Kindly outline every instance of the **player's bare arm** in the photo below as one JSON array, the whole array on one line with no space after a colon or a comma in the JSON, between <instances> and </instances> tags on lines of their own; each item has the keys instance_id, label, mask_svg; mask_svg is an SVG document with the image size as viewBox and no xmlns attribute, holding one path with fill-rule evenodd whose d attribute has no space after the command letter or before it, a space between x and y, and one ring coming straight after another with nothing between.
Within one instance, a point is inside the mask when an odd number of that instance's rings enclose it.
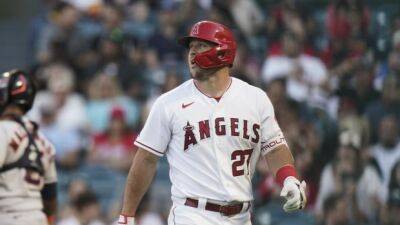
<instances>
[{"instance_id":1,"label":"player's bare arm","mask_svg":"<svg viewBox=\"0 0 400 225\"><path fill-rule=\"evenodd\" d=\"M265 155L266 160L269 168L276 178L277 182L283 187L280 195L287 200L283 207L285 211L289 212L304 208L307 202L305 192L306 184L303 180L301 183L297 180L295 171L294 166L294 160L292 155L287 145L282 144L270 152Z\"/></svg>"},{"instance_id":2,"label":"player's bare arm","mask_svg":"<svg viewBox=\"0 0 400 225\"><path fill-rule=\"evenodd\" d=\"M140 202L143 196L148 189L155 174L159 157L141 148L140 147L137 151L127 178L126 184L122 212L118 224L134 224L134 219L135 213Z\"/></svg>"},{"instance_id":3,"label":"player's bare arm","mask_svg":"<svg viewBox=\"0 0 400 225\"><path fill-rule=\"evenodd\" d=\"M269 168L272 173L276 176L276 174L281 167L288 165L294 165L294 159L289 149L286 145L281 145L276 148L267 154L265 156L266 161Z\"/></svg>"}]
</instances>

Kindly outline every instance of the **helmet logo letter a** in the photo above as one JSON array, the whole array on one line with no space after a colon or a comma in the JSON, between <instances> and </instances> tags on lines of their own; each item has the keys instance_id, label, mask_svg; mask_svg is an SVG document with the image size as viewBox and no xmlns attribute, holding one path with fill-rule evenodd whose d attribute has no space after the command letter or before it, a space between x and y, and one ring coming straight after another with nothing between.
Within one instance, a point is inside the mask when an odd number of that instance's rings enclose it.
<instances>
[{"instance_id":1,"label":"helmet logo letter a","mask_svg":"<svg viewBox=\"0 0 400 225\"><path fill-rule=\"evenodd\" d=\"M192 30L191 34L194 35L198 35L199 31L199 26L200 25L196 24L195 25L192 29Z\"/></svg>"}]
</instances>

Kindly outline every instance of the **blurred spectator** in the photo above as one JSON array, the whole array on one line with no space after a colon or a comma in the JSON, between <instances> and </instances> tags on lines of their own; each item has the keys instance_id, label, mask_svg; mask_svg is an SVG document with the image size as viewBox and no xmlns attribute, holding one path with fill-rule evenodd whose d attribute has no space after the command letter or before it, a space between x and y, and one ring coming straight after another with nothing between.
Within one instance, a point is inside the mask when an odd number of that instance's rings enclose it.
<instances>
[{"instance_id":1,"label":"blurred spectator","mask_svg":"<svg viewBox=\"0 0 400 225\"><path fill-rule=\"evenodd\" d=\"M128 9L128 16L127 20L124 24L124 28L125 28L127 32L140 42L143 43L151 37L154 33L156 29L155 22L150 9L147 1L137 1L131 5Z\"/></svg>"},{"instance_id":2,"label":"blurred spectator","mask_svg":"<svg viewBox=\"0 0 400 225\"><path fill-rule=\"evenodd\" d=\"M306 55L301 53L302 44L298 37L291 33L286 33L283 37L284 54L280 56L270 56L265 61L262 70L262 80L267 83L276 78L287 78L287 92L289 97L299 102L306 101L310 96L317 95L321 90L322 85L327 81L327 72L325 66L318 58Z\"/></svg>"},{"instance_id":3,"label":"blurred spectator","mask_svg":"<svg viewBox=\"0 0 400 225\"><path fill-rule=\"evenodd\" d=\"M398 127L399 123L397 118L391 115L387 115L380 121L379 132L379 142L375 145L371 147L371 153L372 157L376 162L377 170L381 177L382 182L384 187L380 192L383 199L387 199L390 177L391 172L395 164L400 158L399 128Z\"/></svg>"},{"instance_id":4,"label":"blurred spectator","mask_svg":"<svg viewBox=\"0 0 400 225\"><path fill-rule=\"evenodd\" d=\"M398 160L394 166L391 172L390 180L389 185L389 202L392 201L397 202L400 206L400 160Z\"/></svg>"},{"instance_id":5,"label":"blurred spectator","mask_svg":"<svg viewBox=\"0 0 400 225\"><path fill-rule=\"evenodd\" d=\"M384 208L381 212L381 224L383 225L400 224L400 219L399 215L400 211L400 161L398 161L394 167L391 173L391 176L389 186L389 194L387 203L387 207Z\"/></svg>"},{"instance_id":6,"label":"blurred spectator","mask_svg":"<svg viewBox=\"0 0 400 225\"><path fill-rule=\"evenodd\" d=\"M119 28L115 28L99 37L98 43L97 50L99 54L99 58L96 67L92 68L92 72L100 71L107 74L111 76L116 76L120 75L121 71L121 67L125 65L125 56L123 50L124 36L123 31Z\"/></svg>"},{"instance_id":7,"label":"blurred spectator","mask_svg":"<svg viewBox=\"0 0 400 225\"><path fill-rule=\"evenodd\" d=\"M46 108L46 105L53 105L55 112L55 124L59 129L72 130L82 132L87 130L87 119L85 111L85 102L83 98L80 94L74 92L75 81L73 69L65 65L56 63L44 67L40 74L37 76L42 76L47 82L48 90L40 91L37 95L32 109L29 114L34 120L39 121L41 120L41 109Z\"/></svg>"},{"instance_id":8,"label":"blurred spectator","mask_svg":"<svg viewBox=\"0 0 400 225\"><path fill-rule=\"evenodd\" d=\"M103 31L104 34L110 33L115 29L120 29L122 28L122 24L124 17L124 13L123 8L114 4L104 4L102 8L101 19Z\"/></svg>"},{"instance_id":9,"label":"blurred spectator","mask_svg":"<svg viewBox=\"0 0 400 225\"><path fill-rule=\"evenodd\" d=\"M383 83L385 79L389 76L393 76L398 77L400 74L400 28L398 31L393 34L393 38L392 42L393 46L393 51L391 51L388 55L388 59L385 61L380 63L377 69L377 73L375 78L374 83L375 88L379 90L383 90Z\"/></svg>"},{"instance_id":10,"label":"blurred spectator","mask_svg":"<svg viewBox=\"0 0 400 225\"><path fill-rule=\"evenodd\" d=\"M344 139L338 150L334 160L325 166L321 175L319 192L316 204L316 212L320 220L323 218L322 215L327 216L323 210L326 210L325 204L329 196L336 194L342 194L343 198L337 198L340 204L343 200L346 210L341 216L347 217L348 222L351 224L361 224L364 220L364 216L360 210L357 201L357 197L358 190L363 186L359 183L359 179L362 174L362 165L359 156L360 152L359 146L357 146L357 140L350 140L347 144Z\"/></svg>"},{"instance_id":11,"label":"blurred spectator","mask_svg":"<svg viewBox=\"0 0 400 225\"><path fill-rule=\"evenodd\" d=\"M363 58L364 59L344 61L343 63L351 62L348 68L344 69L347 71L340 71L344 74L333 74L335 69L331 70L331 75L330 82L332 87L337 86L331 92L335 94L335 96L329 100L329 102L331 113L336 119L350 114L359 115L363 114L368 106L379 99L380 93L374 89L373 83L375 74L374 73L375 66L371 59Z\"/></svg>"},{"instance_id":12,"label":"blurred spectator","mask_svg":"<svg viewBox=\"0 0 400 225\"><path fill-rule=\"evenodd\" d=\"M343 96L339 98L339 103L337 111L337 118L338 128L340 132L347 132L354 136L356 140L355 144L362 148L368 145L370 140L369 137L370 133L370 129L368 120L360 114L360 112L357 107L357 103L360 103L355 100L355 95L351 96Z\"/></svg>"},{"instance_id":13,"label":"blurred spectator","mask_svg":"<svg viewBox=\"0 0 400 225\"><path fill-rule=\"evenodd\" d=\"M334 194L332 195L331 195L324 201L323 208L324 215L323 216L324 220L323 225L351 225L350 219L348 215L348 207L346 202L346 198L344 195Z\"/></svg>"},{"instance_id":14,"label":"blurred spectator","mask_svg":"<svg viewBox=\"0 0 400 225\"><path fill-rule=\"evenodd\" d=\"M384 199L382 198L381 193L385 188L382 183L381 178L375 168L376 168L373 163L369 162L364 168L364 170L358 182L356 197L357 195L357 203L360 211L367 221L371 224L373 224L377 222L379 218L379 210L383 207L384 203Z\"/></svg>"},{"instance_id":15,"label":"blurred spectator","mask_svg":"<svg viewBox=\"0 0 400 225\"><path fill-rule=\"evenodd\" d=\"M81 193L76 197L72 203L73 209L73 214L68 218L61 220L57 225L106 225L100 219L101 215L100 206L98 202L95 194L89 191Z\"/></svg>"},{"instance_id":16,"label":"blurred spectator","mask_svg":"<svg viewBox=\"0 0 400 225\"><path fill-rule=\"evenodd\" d=\"M346 39L350 37L366 37L368 30L370 15L369 11L367 7L362 0L335 0L328 6L327 17L327 22L326 22L329 34L332 41L339 39Z\"/></svg>"},{"instance_id":17,"label":"blurred spectator","mask_svg":"<svg viewBox=\"0 0 400 225\"><path fill-rule=\"evenodd\" d=\"M115 78L106 74L98 74L90 83L88 89L88 101L86 107L89 122L91 131L95 133L104 131L108 125L109 117L111 111L115 106L119 106L123 108L125 112L126 117L126 121L129 126L133 127L136 123L138 121L140 109L138 103L124 95Z\"/></svg>"},{"instance_id":18,"label":"blurred spectator","mask_svg":"<svg viewBox=\"0 0 400 225\"><path fill-rule=\"evenodd\" d=\"M73 129L65 129L57 126L56 121L56 109L54 105L49 105L52 103L48 103L48 105L42 105L40 109L40 115L41 119L40 124L42 131L47 138L52 142L56 149L56 159L57 165L59 169L69 169L78 168L80 160L79 154L81 149L81 142L80 135L78 131Z\"/></svg>"},{"instance_id":19,"label":"blurred spectator","mask_svg":"<svg viewBox=\"0 0 400 225\"><path fill-rule=\"evenodd\" d=\"M233 19L238 26L241 31L247 39L251 39L254 35L258 33L261 27L264 22L264 16L259 8L253 0L228 0L228 6Z\"/></svg>"},{"instance_id":20,"label":"blurred spectator","mask_svg":"<svg viewBox=\"0 0 400 225\"><path fill-rule=\"evenodd\" d=\"M144 66L144 49L132 44L127 46L127 55L130 66L130 73L123 73L119 78L121 86L127 95L139 101L143 101L147 97L146 88L147 83L144 74L145 67Z\"/></svg>"},{"instance_id":21,"label":"blurred spectator","mask_svg":"<svg viewBox=\"0 0 400 225\"><path fill-rule=\"evenodd\" d=\"M183 50L184 50L177 42L177 29L175 23L168 23L165 21L159 21L158 31L148 40L148 44L152 49L156 50L158 57L160 61L164 65L177 65L178 60L182 60ZM162 20L162 17L158 18Z\"/></svg>"},{"instance_id":22,"label":"blurred spectator","mask_svg":"<svg viewBox=\"0 0 400 225\"><path fill-rule=\"evenodd\" d=\"M80 16L79 11L72 5L63 1L56 1L49 14L50 23L44 28L38 40L38 46L36 56L39 63L47 63L51 61L64 61L68 60L80 50L85 43L81 33L77 26Z\"/></svg>"},{"instance_id":23,"label":"blurred spectator","mask_svg":"<svg viewBox=\"0 0 400 225\"><path fill-rule=\"evenodd\" d=\"M365 39L356 37L353 37L348 40L338 40L329 43L327 47L323 50L321 54L321 58L326 65L330 70L331 75L340 79L344 77L350 73L360 62L366 56L367 50L367 44Z\"/></svg>"},{"instance_id":24,"label":"blurred spectator","mask_svg":"<svg viewBox=\"0 0 400 225\"><path fill-rule=\"evenodd\" d=\"M327 8L326 24L329 37L329 43L323 57L329 68L334 68L333 74L340 76L346 72L352 65L357 58L362 56L366 52L370 19L370 12L364 1L358 0L353 1L351 0L334 0Z\"/></svg>"},{"instance_id":25,"label":"blurred spectator","mask_svg":"<svg viewBox=\"0 0 400 225\"><path fill-rule=\"evenodd\" d=\"M281 38L286 32L292 33L298 38L299 42L304 43L304 48L300 50L308 54L313 54L313 37L315 33L315 28L316 26L311 14L308 10L306 4L302 4L301 1L291 0L283 0L285 1L280 1L274 6L270 9L269 16L266 21L266 26L268 42L269 46L268 55L272 55L281 54L284 50L284 44Z\"/></svg>"},{"instance_id":26,"label":"blurred spectator","mask_svg":"<svg viewBox=\"0 0 400 225\"><path fill-rule=\"evenodd\" d=\"M365 115L368 119L370 124L371 130L371 142L376 143L378 136L379 124L383 117L389 114L395 116L398 122L400 118L400 100L399 96L400 90L400 81L398 77L390 76L385 79L383 88L381 98L371 103L366 107L365 111Z\"/></svg>"},{"instance_id":27,"label":"blurred spectator","mask_svg":"<svg viewBox=\"0 0 400 225\"><path fill-rule=\"evenodd\" d=\"M210 11L214 10L215 6L210 8L211 4L204 7L203 8L201 3L207 1L191 0L187 0L180 3L176 12L172 10L167 10L161 11L159 21L174 21L178 22L182 30L180 30L181 34L187 34L187 33L192 25L193 24L205 18L205 15ZM213 18L208 18L211 19Z\"/></svg>"},{"instance_id":28,"label":"blurred spectator","mask_svg":"<svg viewBox=\"0 0 400 225\"><path fill-rule=\"evenodd\" d=\"M357 69L354 73L354 82L355 98L357 105L357 109L358 113L364 113L365 109L368 105L369 104L377 100L380 96L378 92L373 88L373 82L374 76L373 72L374 68L371 64L371 62L366 62L360 65L359 65Z\"/></svg>"},{"instance_id":29,"label":"blurred spectator","mask_svg":"<svg viewBox=\"0 0 400 225\"><path fill-rule=\"evenodd\" d=\"M59 220L62 220L72 216L73 214L73 208L72 204L81 194L89 191L88 183L84 180L79 178L75 178L71 180L70 181L66 187L62 186L59 183L58 188L59 192L58 193L58 199L60 199L59 204L60 209L59 212L58 216Z\"/></svg>"},{"instance_id":30,"label":"blurred spectator","mask_svg":"<svg viewBox=\"0 0 400 225\"><path fill-rule=\"evenodd\" d=\"M160 91L160 88L164 83L166 79L166 72L162 66L159 58L158 53L155 49L148 49L145 53L144 60L145 58L146 69L144 72L144 76L145 76L149 86L147 91L147 95L150 96L159 95Z\"/></svg>"},{"instance_id":31,"label":"blurred spectator","mask_svg":"<svg viewBox=\"0 0 400 225\"><path fill-rule=\"evenodd\" d=\"M128 172L132 162L133 156L134 158L133 144L132 144L137 135L137 134L133 132L127 127L125 111L121 108L117 107L114 107L111 112L108 126L105 132L92 136L92 145L89 151L88 156L88 164L94 164L104 166L108 168L125 172Z\"/></svg>"}]
</instances>

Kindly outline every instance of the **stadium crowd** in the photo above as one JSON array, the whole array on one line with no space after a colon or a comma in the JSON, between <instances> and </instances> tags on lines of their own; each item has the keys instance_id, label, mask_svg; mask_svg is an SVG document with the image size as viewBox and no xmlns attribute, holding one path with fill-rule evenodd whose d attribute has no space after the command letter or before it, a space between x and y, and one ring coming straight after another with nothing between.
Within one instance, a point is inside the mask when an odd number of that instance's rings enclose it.
<instances>
[{"instance_id":1,"label":"stadium crowd","mask_svg":"<svg viewBox=\"0 0 400 225\"><path fill-rule=\"evenodd\" d=\"M203 19L218 21L234 29L239 46L231 74L266 91L274 105L277 119L293 152L300 178L308 183L308 206L300 213L285 214L281 208L278 188L265 163L260 161L254 180L255 200L253 210L254 225L287 224L356 225L360 224L383 225L400 224L400 144L399 140L400 110L400 2L392 2L376 4L360 0L338 0L322 1L315 5L299 0L268 1L264 0L68 0L42 0L43 12L32 20L29 42L32 59L28 68L38 82L40 90L29 116L39 122L43 131L56 147L59 178L59 211L58 220L60 225L90 225L113 224L120 210L125 177L135 154L133 143L155 98L190 78L186 63L185 50L177 44L176 39L186 33L192 24ZM139 225L165 225L170 203L167 161L162 158L152 189L146 196L137 215Z\"/></svg>"}]
</instances>

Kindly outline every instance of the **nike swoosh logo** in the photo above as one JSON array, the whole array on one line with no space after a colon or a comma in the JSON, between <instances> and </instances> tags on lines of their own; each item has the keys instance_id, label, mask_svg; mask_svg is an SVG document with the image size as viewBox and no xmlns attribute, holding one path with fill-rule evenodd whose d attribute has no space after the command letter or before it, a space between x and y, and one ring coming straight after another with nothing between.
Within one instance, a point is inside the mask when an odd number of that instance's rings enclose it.
<instances>
[{"instance_id":1,"label":"nike swoosh logo","mask_svg":"<svg viewBox=\"0 0 400 225\"><path fill-rule=\"evenodd\" d=\"M182 103L182 109L183 109L193 104L195 102L193 102L186 104Z\"/></svg>"}]
</instances>

